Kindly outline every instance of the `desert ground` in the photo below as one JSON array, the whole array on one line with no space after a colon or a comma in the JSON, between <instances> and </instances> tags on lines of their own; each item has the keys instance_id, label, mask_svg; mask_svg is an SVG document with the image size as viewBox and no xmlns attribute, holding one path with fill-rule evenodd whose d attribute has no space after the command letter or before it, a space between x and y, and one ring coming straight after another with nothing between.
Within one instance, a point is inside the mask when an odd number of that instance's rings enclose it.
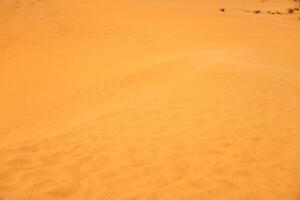
<instances>
[{"instance_id":1,"label":"desert ground","mask_svg":"<svg viewBox=\"0 0 300 200\"><path fill-rule=\"evenodd\" d=\"M0 200L220 200L300 200L300 2L295 0L46 0L0 0Z\"/></svg>"}]
</instances>

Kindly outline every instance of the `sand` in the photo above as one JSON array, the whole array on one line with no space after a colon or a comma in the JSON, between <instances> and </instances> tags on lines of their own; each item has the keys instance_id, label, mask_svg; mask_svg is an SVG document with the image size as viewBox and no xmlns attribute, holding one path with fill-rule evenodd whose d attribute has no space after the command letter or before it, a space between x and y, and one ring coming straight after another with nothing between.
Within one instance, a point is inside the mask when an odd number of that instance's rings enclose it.
<instances>
[{"instance_id":1,"label":"sand","mask_svg":"<svg viewBox=\"0 0 300 200\"><path fill-rule=\"evenodd\" d=\"M61 199L110 200L300 200L300 61L299 57L300 35L300 12L287 13L287 9L299 7L300 2L289 0L266 1L216 0L209 1L189 0L1 0L0 5L0 200L57 200Z\"/></svg>"}]
</instances>

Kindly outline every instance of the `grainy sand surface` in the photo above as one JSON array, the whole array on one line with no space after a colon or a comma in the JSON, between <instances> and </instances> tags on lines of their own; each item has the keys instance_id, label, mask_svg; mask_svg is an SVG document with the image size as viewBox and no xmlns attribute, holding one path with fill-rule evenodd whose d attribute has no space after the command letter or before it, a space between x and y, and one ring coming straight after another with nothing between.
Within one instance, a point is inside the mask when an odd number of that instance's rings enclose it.
<instances>
[{"instance_id":1,"label":"grainy sand surface","mask_svg":"<svg viewBox=\"0 0 300 200\"><path fill-rule=\"evenodd\" d=\"M289 0L266 1L251 0L60 0L0 0L0 200L7 200L173 200L300 200L300 17L300 11L296 10L288 14L287 8L299 8L300 2Z\"/></svg>"}]
</instances>

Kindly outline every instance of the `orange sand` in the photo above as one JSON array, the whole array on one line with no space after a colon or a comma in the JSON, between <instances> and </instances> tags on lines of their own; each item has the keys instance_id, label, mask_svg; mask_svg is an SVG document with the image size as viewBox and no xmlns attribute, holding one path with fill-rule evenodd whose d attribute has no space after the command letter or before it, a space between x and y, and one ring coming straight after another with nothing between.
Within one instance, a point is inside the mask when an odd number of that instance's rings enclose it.
<instances>
[{"instance_id":1,"label":"orange sand","mask_svg":"<svg viewBox=\"0 0 300 200\"><path fill-rule=\"evenodd\" d=\"M208 1L191 0L1 0L0 5L0 200L58 200L62 199L109 200L300 200L300 39L300 11L288 15L286 8L297 7L299 3L291 0L214 0ZM268 10L283 12L277 15L267 14ZM260 15L252 12L257 9L261 10ZM218 10L225 7L224 14Z\"/></svg>"}]
</instances>

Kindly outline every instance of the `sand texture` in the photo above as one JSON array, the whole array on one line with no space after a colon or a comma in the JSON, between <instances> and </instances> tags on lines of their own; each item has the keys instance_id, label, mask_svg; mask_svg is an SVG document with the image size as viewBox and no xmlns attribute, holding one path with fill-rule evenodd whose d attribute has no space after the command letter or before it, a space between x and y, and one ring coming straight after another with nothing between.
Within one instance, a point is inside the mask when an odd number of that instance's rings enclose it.
<instances>
[{"instance_id":1,"label":"sand texture","mask_svg":"<svg viewBox=\"0 0 300 200\"><path fill-rule=\"evenodd\" d=\"M0 200L210 200L300 200L300 13L298 0L150 0L0 0Z\"/></svg>"}]
</instances>

